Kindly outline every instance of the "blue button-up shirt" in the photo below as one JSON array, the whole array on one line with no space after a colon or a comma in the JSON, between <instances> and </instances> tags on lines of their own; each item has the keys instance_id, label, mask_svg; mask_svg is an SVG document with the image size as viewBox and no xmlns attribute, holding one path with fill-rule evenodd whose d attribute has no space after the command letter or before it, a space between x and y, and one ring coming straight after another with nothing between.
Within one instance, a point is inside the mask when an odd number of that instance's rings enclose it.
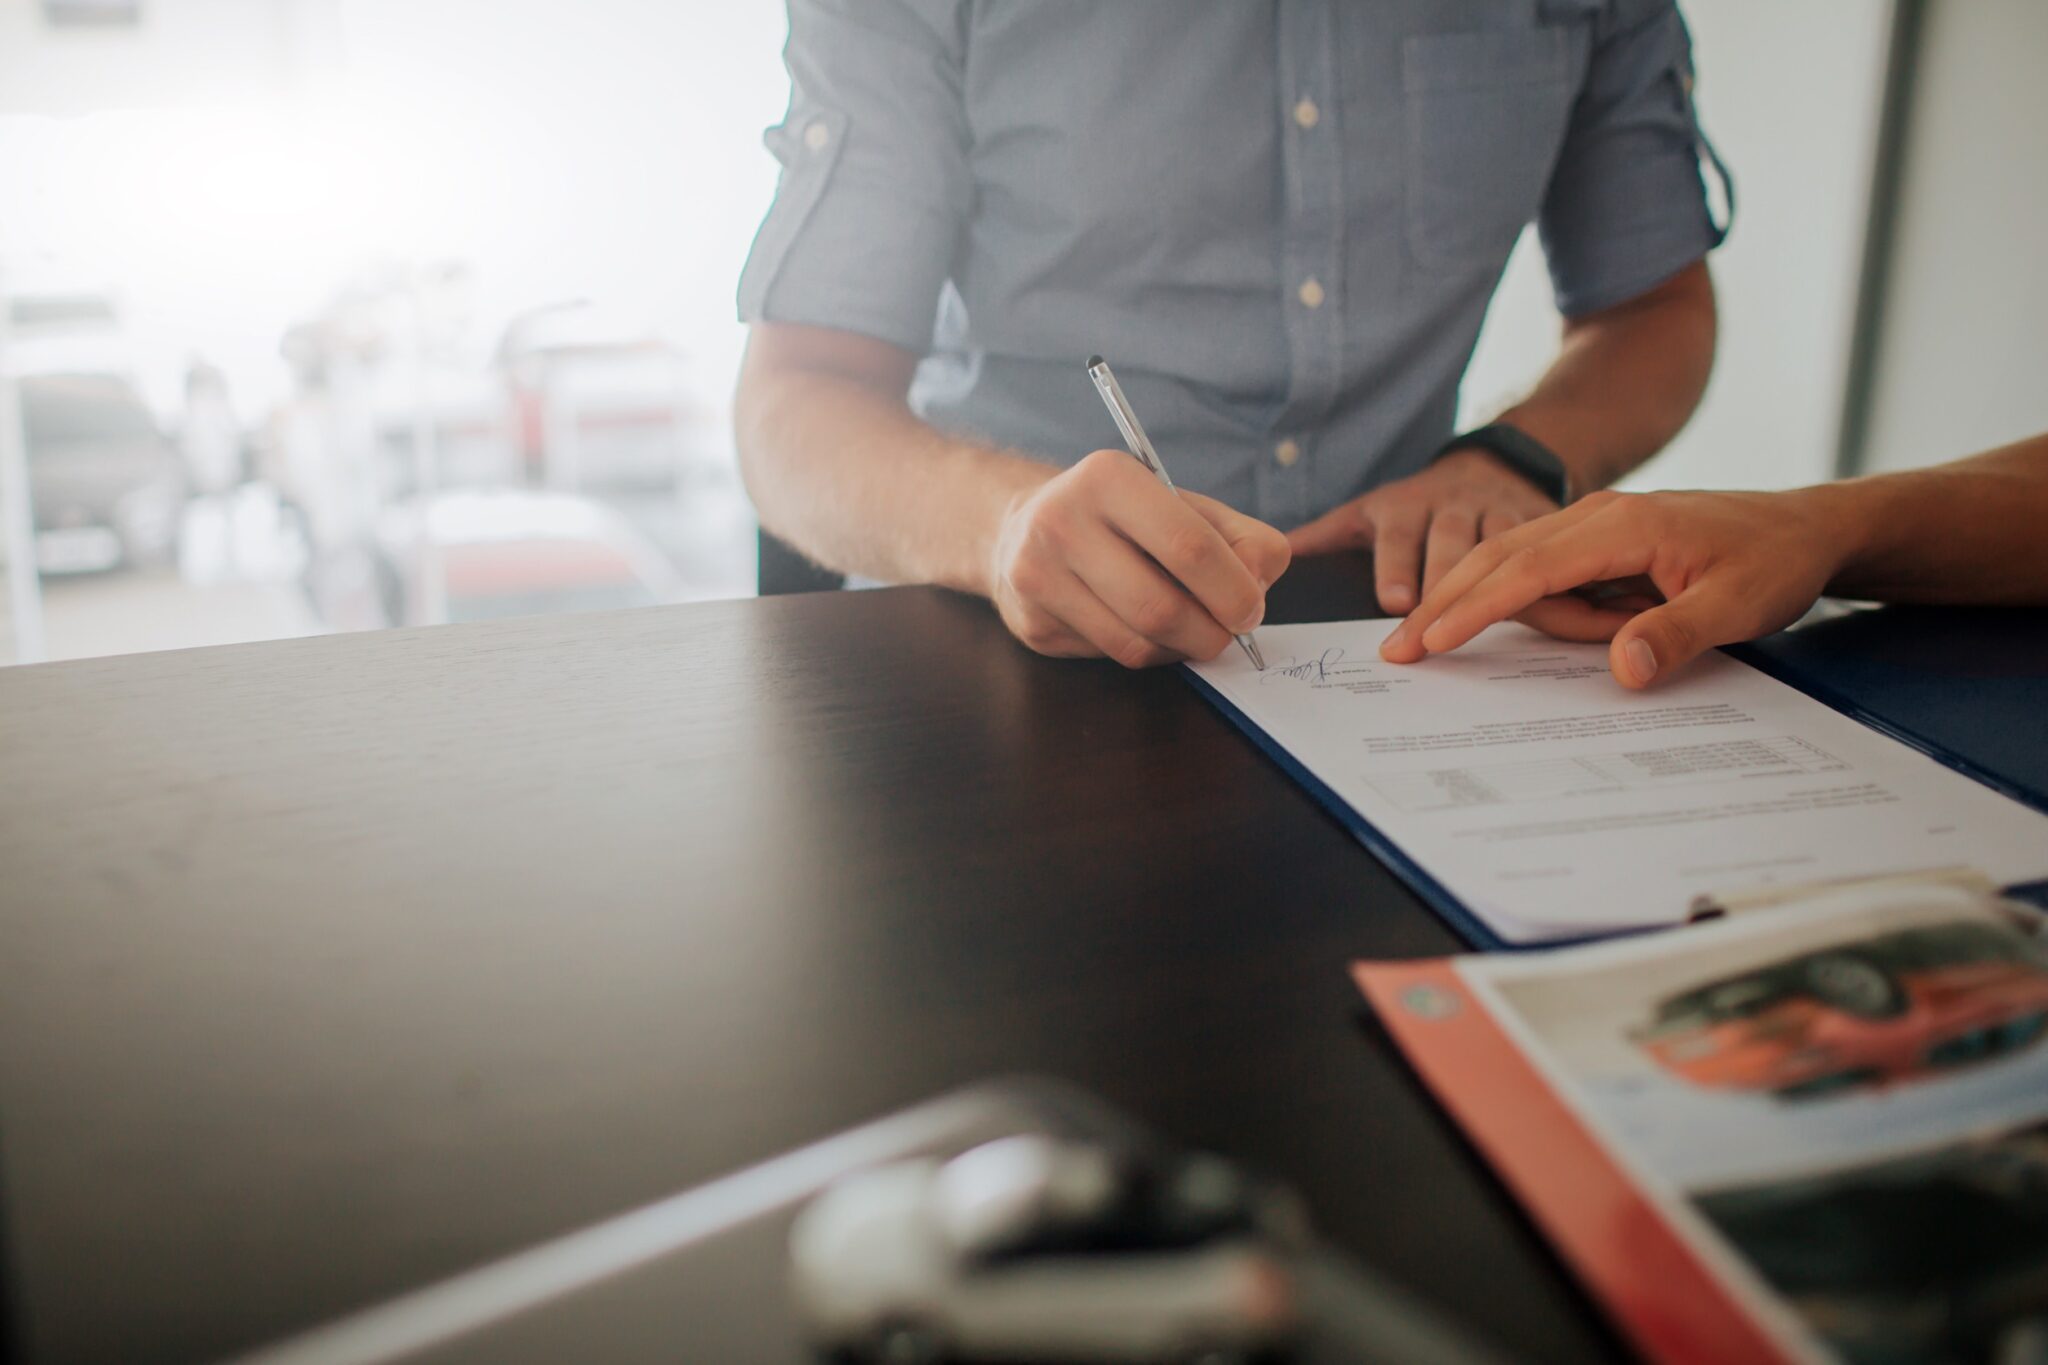
<instances>
[{"instance_id":1,"label":"blue button-up shirt","mask_svg":"<svg viewBox=\"0 0 2048 1365\"><path fill-rule=\"evenodd\" d=\"M1452 430L1459 384L1505 261L1525 224L1538 223L1560 308L1575 316L1632 298L1692 264L1721 240L1703 185L1688 32L1671 0L789 0L790 113L768 136L784 174L739 286L741 317L846 329L924 355L911 401L934 424L1065 464L1120 439L1082 368L1091 352L1108 356L1177 481L1285 528L1423 465Z\"/></svg>"}]
</instances>

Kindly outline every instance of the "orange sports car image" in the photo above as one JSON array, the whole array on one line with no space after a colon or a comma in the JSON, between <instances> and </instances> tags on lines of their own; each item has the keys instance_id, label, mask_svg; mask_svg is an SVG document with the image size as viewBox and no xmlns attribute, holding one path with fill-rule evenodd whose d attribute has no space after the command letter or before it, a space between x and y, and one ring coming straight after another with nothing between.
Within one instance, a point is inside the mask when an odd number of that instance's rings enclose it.
<instances>
[{"instance_id":1,"label":"orange sports car image","mask_svg":"<svg viewBox=\"0 0 2048 1365\"><path fill-rule=\"evenodd\" d=\"M1798 1099L1921 1079L2023 1050L2048 1035L2048 951L2015 925L1961 920L1887 934L1806 953L1706 984L1660 1001L1651 1020L1631 1031L1631 1039L1666 1072L1698 1087L1767 1092L1783 1099Z\"/></svg>"}]
</instances>

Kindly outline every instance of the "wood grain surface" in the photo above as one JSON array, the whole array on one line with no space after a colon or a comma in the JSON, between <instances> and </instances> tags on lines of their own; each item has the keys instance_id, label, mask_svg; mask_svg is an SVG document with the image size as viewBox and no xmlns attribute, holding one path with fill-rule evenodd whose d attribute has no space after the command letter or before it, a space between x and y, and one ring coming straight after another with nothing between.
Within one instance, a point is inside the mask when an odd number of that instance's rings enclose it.
<instances>
[{"instance_id":1,"label":"wood grain surface","mask_svg":"<svg viewBox=\"0 0 2048 1365\"><path fill-rule=\"evenodd\" d=\"M17 1343L33 1361L196 1361L275 1337L965 1083L999 1073L1048 1073L1088 1088L1179 1139L1217 1149L1297 1183L1332 1238L1525 1359L1612 1357L1612 1341L1513 1207L1364 1018L1343 970L1351 957L1438 954L1458 947L1446 929L1175 674L1040 660L1010 642L985 605L934 590L900 588L314 639L0 670L0 1184ZM1305 564L1274 593L1273 620L1332 619L1371 611L1362 562Z\"/></svg>"}]
</instances>

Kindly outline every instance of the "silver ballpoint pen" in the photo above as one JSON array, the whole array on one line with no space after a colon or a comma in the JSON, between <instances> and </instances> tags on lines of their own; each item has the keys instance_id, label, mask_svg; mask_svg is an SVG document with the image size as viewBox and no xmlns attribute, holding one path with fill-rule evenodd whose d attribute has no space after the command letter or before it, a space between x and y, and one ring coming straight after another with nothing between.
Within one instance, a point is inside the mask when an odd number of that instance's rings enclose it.
<instances>
[{"instance_id":1,"label":"silver ballpoint pen","mask_svg":"<svg viewBox=\"0 0 2048 1365\"><path fill-rule=\"evenodd\" d=\"M1106 361L1097 354L1088 360L1088 373L1135 457L1171 492L1178 494L1178 490ZM1264 671L1266 666L1252 632L1247 632L1233 637L1257 670Z\"/></svg>"}]
</instances>

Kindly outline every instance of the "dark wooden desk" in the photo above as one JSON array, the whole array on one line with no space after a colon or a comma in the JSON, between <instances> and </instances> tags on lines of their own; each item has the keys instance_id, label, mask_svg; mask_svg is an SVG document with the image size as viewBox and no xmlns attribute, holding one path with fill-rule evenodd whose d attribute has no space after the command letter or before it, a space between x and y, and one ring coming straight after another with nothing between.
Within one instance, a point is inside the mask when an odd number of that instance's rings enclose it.
<instances>
[{"instance_id":1,"label":"dark wooden desk","mask_svg":"<svg viewBox=\"0 0 2048 1365\"><path fill-rule=\"evenodd\" d=\"M1559 1361L1613 1357L1616 1349L1570 1281L1361 1014L1343 970L1348 958L1453 951L1451 934L1174 674L1042 661L1013 645L984 606L932 590L890 590L306 640L0 671L0 1175L15 1326L34 1361L191 1361L267 1340L982 1076L1027 1070L1071 1079L1185 1141L1214 1147L1297 1182L1335 1239L1521 1357ZM1362 566L1305 565L1276 594L1276 621L1369 612Z\"/></svg>"}]
</instances>

